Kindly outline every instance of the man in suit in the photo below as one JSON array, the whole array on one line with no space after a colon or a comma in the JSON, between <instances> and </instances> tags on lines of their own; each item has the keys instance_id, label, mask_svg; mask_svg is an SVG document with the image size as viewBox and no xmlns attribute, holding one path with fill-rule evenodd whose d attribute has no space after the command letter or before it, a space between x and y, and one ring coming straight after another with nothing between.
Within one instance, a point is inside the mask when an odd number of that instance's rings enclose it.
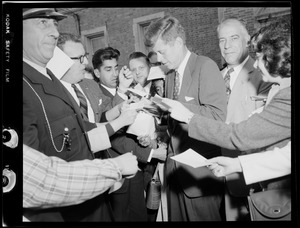
<instances>
[{"instance_id":1,"label":"man in suit","mask_svg":"<svg viewBox=\"0 0 300 228\"><path fill-rule=\"evenodd\" d=\"M78 105L61 83L51 72L47 72L46 65L52 57L59 34L57 30L58 21L66 17L50 8L24 8L23 11L23 143L28 146L41 152L48 156L56 156L66 161L75 161L87 159L91 160L95 158L93 152L109 147L110 143L106 128L98 128L96 124L91 123L82 119ZM48 209L34 208L24 208L23 215L31 221L52 221L56 222L73 221L112 221L111 211L108 203L102 194L96 197L83 203L77 203L77 205L64 207L56 207ZM67 179L66 185L71 186L77 183L74 179ZM51 197L51 188L47 195ZM115 168L120 171L117 164Z\"/></svg>"},{"instance_id":2,"label":"man in suit","mask_svg":"<svg viewBox=\"0 0 300 228\"><path fill-rule=\"evenodd\" d=\"M116 221L147 221L147 214L144 195L143 174L142 168L152 159L165 152L165 148L152 149L148 147L141 146L134 135L126 134L126 128L123 128L111 137L112 148L107 150L110 156L114 157L118 156L126 151L132 151L133 154L136 155L141 169L134 177L128 180L125 180L121 188L110 194L110 200ZM94 53L92 61L95 75L100 79L100 87L104 94L106 94L111 97L113 107L128 99L127 95L125 93L127 89L133 81L133 75L129 76L125 76L122 72L125 68L129 70L125 65L119 73L118 59L120 54L118 50L110 47L98 50Z\"/></svg>"},{"instance_id":3,"label":"man in suit","mask_svg":"<svg viewBox=\"0 0 300 228\"><path fill-rule=\"evenodd\" d=\"M254 61L249 55L249 51L250 35L249 35L244 22L235 18L227 18L220 23L217 29L219 41L219 45L222 56L226 62L226 66L221 72L225 80L228 70L233 69L232 73L230 73L230 80L228 90L228 99L226 123L238 123L247 119L254 110L264 105L264 100L267 96L271 84L263 81L261 75L258 70L254 68ZM225 196L225 203L226 221L233 221L248 219L248 211L245 206L247 203L247 199L245 196L249 193L249 189L246 185L242 174L238 173L235 173L226 177L227 181L226 182L227 186ZM242 153L236 150L230 150L222 148L222 155L232 157L236 157Z\"/></svg>"},{"instance_id":4,"label":"man in suit","mask_svg":"<svg viewBox=\"0 0 300 228\"><path fill-rule=\"evenodd\" d=\"M152 48L158 55L158 61L174 71L168 73L166 77L166 98L177 99L184 104L191 110L207 117L225 122L226 112L226 101L225 84L216 63L207 57L203 56L199 56L191 52L187 49L184 29L177 19L171 16L166 16L151 24L147 30L145 36L145 45ZM181 153L189 149L192 149L206 158L211 158L221 154L220 148L213 145L192 139L188 136L187 125L181 123L169 118L168 131L171 138L168 149L168 154L165 166L165 171L167 186L168 214L168 221L219 221L222 219L220 214L221 206L221 200L223 193L223 179L215 178L209 170L205 167L195 168L175 162L170 157Z\"/></svg>"},{"instance_id":5,"label":"man in suit","mask_svg":"<svg viewBox=\"0 0 300 228\"><path fill-rule=\"evenodd\" d=\"M153 81L152 80L148 80L148 76L150 72L151 63L148 58L144 53L140 52L134 52L129 55L129 68L133 73L134 81L141 86L146 93L150 94L151 89L155 85L152 85ZM147 194L147 189L152 178L158 163L157 161L164 162L166 157L166 152L160 155L162 156L157 159L153 160L145 166L143 170L144 172L144 187ZM141 144L153 148L158 148L158 143L157 138L152 138L148 135L145 137L148 139L138 137L139 140L146 140L146 144ZM152 210L147 208L148 217L148 221L156 221L156 218L158 210ZM159 131L159 127L157 123L156 128L156 132Z\"/></svg>"},{"instance_id":6,"label":"man in suit","mask_svg":"<svg viewBox=\"0 0 300 228\"><path fill-rule=\"evenodd\" d=\"M114 124L113 120L120 116L120 111L123 103L113 108L111 104L111 99L103 94L99 87L97 82L91 79L85 79L85 70L89 64L85 51L84 47L79 37L72 34L67 33L63 33L59 36L57 45L65 54L75 61L75 62L68 71L61 79L62 83L68 90L74 98L78 103L80 105L79 99L71 86L73 83L86 99L87 103L87 120L90 122L95 122L97 123L101 121L104 122L110 121ZM119 123L124 122L119 127L123 127L126 121L122 121ZM128 121L131 117L127 115Z\"/></svg>"}]
</instances>

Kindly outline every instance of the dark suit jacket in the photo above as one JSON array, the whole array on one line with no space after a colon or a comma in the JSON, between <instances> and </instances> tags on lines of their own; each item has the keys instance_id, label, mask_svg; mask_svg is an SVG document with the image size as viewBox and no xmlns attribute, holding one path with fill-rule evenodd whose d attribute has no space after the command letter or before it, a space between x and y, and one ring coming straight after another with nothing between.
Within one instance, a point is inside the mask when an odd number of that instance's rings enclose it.
<instances>
[{"instance_id":1,"label":"dark suit jacket","mask_svg":"<svg viewBox=\"0 0 300 228\"><path fill-rule=\"evenodd\" d=\"M89 101L94 112L95 118L95 122L100 122L101 116L105 111L111 108L110 104L111 98L105 95L99 87L98 83L95 81L91 79L83 79L79 84Z\"/></svg>"},{"instance_id":2,"label":"dark suit jacket","mask_svg":"<svg viewBox=\"0 0 300 228\"><path fill-rule=\"evenodd\" d=\"M226 113L226 101L225 84L218 67L211 59L191 53L184 72L182 83L178 100L195 113L202 115L215 120L225 121ZM221 152L219 147L200 141L193 139L188 136L188 125L181 123L170 118L168 130L171 138L168 150L168 157L166 163L166 169L167 181L174 176L177 176L178 184L182 189L185 195L189 197L197 197L209 195L213 195L223 189L220 186L223 180L214 176L206 167L195 168L175 162L169 157L183 152L190 148L207 158L219 156ZM174 79L175 73L171 71L166 78L166 97L173 99Z\"/></svg>"},{"instance_id":3,"label":"dark suit jacket","mask_svg":"<svg viewBox=\"0 0 300 228\"><path fill-rule=\"evenodd\" d=\"M23 78L31 85L42 100L50 126L54 142L57 149L61 149L63 141L63 135L65 132L65 128L69 128L69 135L71 142L71 151L67 151L66 147L59 153L55 151L51 141L51 136L46 121L41 102L37 96L27 83L23 80L23 143L49 156L56 156L68 161L73 161L87 159L94 159L94 155L89 148L89 141L86 134L87 131L97 126L88 122L84 122L81 117L79 108L75 101L72 97L54 75L52 81L24 62L23 65ZM30 221L97 221L104 219L107 221L111 221L107 206L103 194L95 198L78 205L73 206L45 209L24 209L24 214ZM104 217L98 216L103 215Z\"/></svg>"}]
</instances>

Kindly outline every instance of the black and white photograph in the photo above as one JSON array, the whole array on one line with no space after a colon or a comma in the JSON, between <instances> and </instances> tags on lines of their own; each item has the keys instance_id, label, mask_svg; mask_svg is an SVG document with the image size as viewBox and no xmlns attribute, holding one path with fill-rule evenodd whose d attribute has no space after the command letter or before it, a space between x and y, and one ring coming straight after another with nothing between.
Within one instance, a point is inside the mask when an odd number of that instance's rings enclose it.
<instances>
[{"instance_id":1,"label":"black and white photograph","mask_svg":"<svg viewBox=\"0 0 300 228\"><path fill-rule=\"evenodd\" d=\"M294 57L295 9L291 1L281 2L248 1L244 2L172 1L119 2L111 1L48 1L3 1L2 6L2 166L3 173L2 227L60 226L83 227L181 226L262 227L268 225L292 227L299 227L299 201L297 175L295 124L295 76Z\"/></svg>"}]
</instances>

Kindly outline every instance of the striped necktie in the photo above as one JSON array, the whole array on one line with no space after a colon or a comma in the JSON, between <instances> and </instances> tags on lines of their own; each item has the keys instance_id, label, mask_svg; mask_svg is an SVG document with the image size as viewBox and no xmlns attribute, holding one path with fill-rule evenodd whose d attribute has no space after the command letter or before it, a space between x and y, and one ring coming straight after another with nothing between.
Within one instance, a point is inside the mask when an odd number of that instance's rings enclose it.
<instances>
[{"instance_id":1,"label":"striped necktie","mask_svg":"<svg viewBox=\"0 0 300 228\"><path fill-rule=\"evenodd\" d=\"M174 100L178 100L180 85L180 81L179 74L176 70L175 72L174 88L173 97Z\"/></svg>"},{"instance_id":2,"label":"striped necktie","mask_svg":"<svg viewBox=\"0 0 300 228\"><path fill-rule=\"evenodd\" d=\"M227 72L224 78L226 89L227 98L229 99L230 93L231 93L230 84L230 74L235 70L232 68L230 68Z\"/></svg>"},{"instance_id":3,"label":"striped necktie","mask_svg":"<svg viewBox=\"0 0 300 228\"><path fill-rule=\"evenodd\" d=\"M82 93L76 86L75 84L70 85L72 86L75 92L77 97L78 97L80 104L80 109L82 116L83 119L87 121L88 121L88 116L87 101L85 97Z\"/></svg>"}]
</instances>

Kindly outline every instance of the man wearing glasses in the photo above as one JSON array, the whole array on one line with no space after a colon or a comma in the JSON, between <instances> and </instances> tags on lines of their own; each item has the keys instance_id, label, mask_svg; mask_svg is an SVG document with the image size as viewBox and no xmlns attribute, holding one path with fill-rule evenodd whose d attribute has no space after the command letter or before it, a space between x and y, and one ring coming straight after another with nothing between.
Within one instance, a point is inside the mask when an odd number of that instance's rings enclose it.
<instances>
[{"instance_id":1,"label":"man wearing glasses","mask_svg":"<svg viewBox=\"0 0 300 228\"><path fill-rule=\"evenodd\" d=\"M71 34L63 33L59 36L57 45L60 49L74 61L74 63L64 76L61 79L61 81L66 88L70 93L79 105L81 105L82 99L86 99L85 100L86 104L86 109L82 115L84 119L90 122L95 122L95 117L89 101L85 95L82 89L78 83L84 79L85 69L88 64L88 58L87 60L88 53L86 53L83 45L78 37ZM82 98L78 94L82 93ZM95 83L97 87L97 83L95 82Z\"/></svg>"}]
</instances>

